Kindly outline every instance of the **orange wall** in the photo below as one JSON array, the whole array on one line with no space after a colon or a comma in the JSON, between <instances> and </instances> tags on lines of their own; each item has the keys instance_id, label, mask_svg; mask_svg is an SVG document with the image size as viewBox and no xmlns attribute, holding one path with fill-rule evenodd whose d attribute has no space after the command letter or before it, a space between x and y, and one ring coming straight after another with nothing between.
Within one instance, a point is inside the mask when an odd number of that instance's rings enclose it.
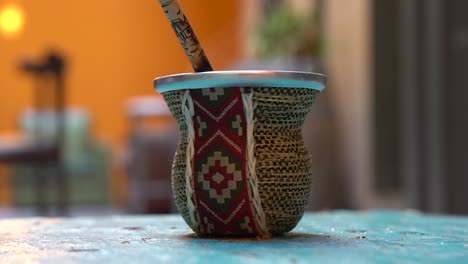
<instances>
[{"instance_id":1,"label":"orange wall","mask_svg":"<svg viewBox=\"0 0 468 264\"><path fill-rule=\"evenodd\" d=\"M47 47L57 47L69 56L70 64L68 78L68 105L81 106L90 110L93 117L93 130L98 137L107 139L114 144L123 143L127 128L124 107L126 99L134 95L150 95L155 94L152 88L152 79L157 76L175 73L192 71L190 66L160 7L157 0L136 1L132 0L84 0L78 1L43 0L39 1L13 1L22 5L25 15L26 23L23 32L14 39L6 39L0 35L0 131L15 129L18 113L32 102L32 84L30 79L19 73L15 67L19 59L26 55L36 57ZM232 65L239 56L241 44L239 40L240 22L239 18L240 8L237 0L180 0L182 5L210 59L216 69L223 69ZM0 4L9 2L4 0Z\"/></svg>"}]
</instances>

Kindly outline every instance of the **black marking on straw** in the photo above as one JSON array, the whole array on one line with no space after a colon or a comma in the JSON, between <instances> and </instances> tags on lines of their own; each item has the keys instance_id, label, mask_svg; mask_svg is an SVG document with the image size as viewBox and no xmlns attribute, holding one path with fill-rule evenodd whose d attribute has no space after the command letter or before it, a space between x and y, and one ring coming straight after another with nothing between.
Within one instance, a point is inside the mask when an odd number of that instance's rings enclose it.
<instances>
[{"instance_id":1,"label":"black marking on straw","mask_svg":"<svg viewBox=\"0 0 468 264\"><path fill-rule=\"evenodd\" d=\"M175 0L170 0L165 3L160 4L163 6L161 7L166 7L171 5L174 1Z\"/></svg>"},{"instance_id":2,"label":"black marking on straw","mask_svg":"<svg viewBox=\"0 0 468 264\"><path fill-rule=\"evenodd\" d=\"M200 65L197 66L199 67L194 67L196 72L213 71L212 67L211 66L206 57L207 56L204 56Z\"/></svg>"}]
</instances>

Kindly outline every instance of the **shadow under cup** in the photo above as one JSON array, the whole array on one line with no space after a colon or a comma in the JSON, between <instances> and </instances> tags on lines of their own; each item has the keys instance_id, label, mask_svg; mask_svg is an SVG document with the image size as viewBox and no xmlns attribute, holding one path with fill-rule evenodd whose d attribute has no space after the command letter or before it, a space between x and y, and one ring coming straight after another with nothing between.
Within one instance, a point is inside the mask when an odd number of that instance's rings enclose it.
<instances>
[{"instance_id":1,"label":"shadow under cup","mask_svg":"<svg viewBox=\"0 0 468 264\"><path fill-rule=\"evenodd\" d=\"M187 224L200 236L250 236L267 237L284 233L294 228L300 220L309 201L311 189L311 161L303 141L301 131L305 119L317 95L325 87L326 77L320 74L300 72L272 71L220 71L171 75L155 79L154 83L156 90L162 94L179 126L180 132L180 142L174 158L172 176L173 190L178 209Z\"/></svg>"}]
</instances>

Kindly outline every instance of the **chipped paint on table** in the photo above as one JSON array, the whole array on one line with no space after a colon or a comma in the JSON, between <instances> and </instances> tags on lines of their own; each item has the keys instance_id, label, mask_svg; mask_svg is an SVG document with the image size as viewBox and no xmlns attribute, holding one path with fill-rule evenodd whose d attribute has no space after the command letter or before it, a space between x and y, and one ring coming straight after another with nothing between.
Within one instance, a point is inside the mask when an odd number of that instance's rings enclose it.
<instances>
[{"instance_id":1,"label":"chipped paint on table","mask_svg":"<svg viewBox=\"0 0 468 264\"><path fill-rule=\"evenodd\" d=\"M306 214L298 226L290 233L284 236L268 240L244 239L200 239L194 236L179 215L154 216L124 216L85 218L27 218L0 221L0 263L129 263L237 263L241 261L251 263L433 263L468 263L468 218L431 216L411 212L379 211L359 212L337 211L333 212Z\"/></svg>"}]
</instances>

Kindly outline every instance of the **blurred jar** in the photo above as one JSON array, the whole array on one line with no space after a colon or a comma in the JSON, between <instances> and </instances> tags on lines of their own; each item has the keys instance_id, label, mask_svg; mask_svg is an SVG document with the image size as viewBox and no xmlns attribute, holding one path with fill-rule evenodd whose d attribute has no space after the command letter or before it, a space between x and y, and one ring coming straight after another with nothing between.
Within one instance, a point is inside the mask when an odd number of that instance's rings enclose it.
<instances>
[{"instance_id":1,"label":"blurred jar","mask_svg":"<svg viewBox=\"0 0 468 264\"><path fill-rule=\"evenodd\" d=\"M127 114L130 125L130 129L128 139L128 155L127 162L128 186L128 208L131 213L171 213L175 211L175 207L173 203L171 184L171 174L173 154L176 150L179 134L176 121L172 117L170 112L161 96L142 96L132 98L127 102L126 109Z\"/></svg>"}]
</instances>

